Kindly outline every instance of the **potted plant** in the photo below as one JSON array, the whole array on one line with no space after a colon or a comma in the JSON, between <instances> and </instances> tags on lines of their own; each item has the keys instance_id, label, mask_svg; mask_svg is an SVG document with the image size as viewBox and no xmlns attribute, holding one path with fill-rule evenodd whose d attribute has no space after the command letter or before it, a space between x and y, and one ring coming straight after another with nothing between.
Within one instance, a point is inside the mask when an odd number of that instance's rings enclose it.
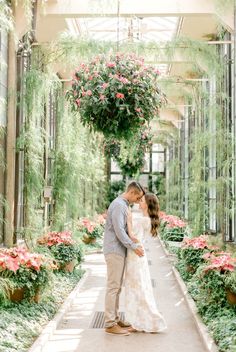
<instances>
[{"instance_id":1,"label":"potted plant","mask_svg":"<svg viewBox=\"0 0 236 352\"><path fill-rule=\"evenodd\" d=\"M208 253L204 254L203 258L208 262L203 269L204 275L209 275L209 273L214 272L221 278L222 284L226 290L226 295L228 302L232 304L236 304L236 258L233 258L230 253L222 251L220 252Z\"/></svg>"},{"instance_id":2,"label":"potted plant","mask_svg":"<svg viewBox=\"0 0 236 352\"><path fill-rule=\"evenodd\" d=\"M210 248L208 245L206 236L202 235L201 236L190 238L185 237L179 254L180 256L184 261L186 266L186 270L190 273L194 273L198 267L199 266L204 263L204 259L203 255L208 252L209 254Z\"/></svg>"},{"instance_id":3,"label":"potted plant","mask_svg":"<svg viewBox=\"0 0 236 352\"><path fill-rule=\"evenodd\" d=\"M230 304L235 305L236 303L236 272L235 270L232 272L230 272L225 275L224 279L226 290L226 295L227 299Z\"/></svg>"},{"instance_id":4,"label":"potted plant","mask_svg":"<svg viewBox=\"0 0 236 352\"><path fill-rule=\"evenodd\" d=\"M55 264L48 258L37 253L30 253L25 247L15 247L17 248L3 249L0 250L0 275L2 278L6 278L11 281L7 294L10 299L14 301L19 301L25 298L35 299L36 303L39 299L39 291L42 291L46 287L50 280L50 273L55 268Z\"/></svg>"},{"instance_id":5,"label":"potted plant","mask_svg":"<svg viewBox=\"0 0 236 352\"><path fill-rule=\"evenodd\" d=\"M79 227L83 234L83 239L82 239L85 244L95 243L97 239L102 237L104 230L104 224L98 223L93 222L86 218L81 220L81 225L80 223Z\"/></svg>"},{"instance_id":6,"label":"potted plant","mask_svg":"<svg viewBox=\"0 0 236 352\"><path fill-rule=\"evenodd\" d=\"M145 66L143 60L133 55L116 54L105 57L104 55L98 56L89 63L81 63L74 73L71 89L67 92L67 96L72 105L72 109L79 112L83 124L88 125L90 128L103 133L105 137L114 137L117 139L131 139L139 131L141 126L158 115L158 111L165 99L158 86L159 71L155 68L150 66Z\"/></svg>"},{"instance_id":7,"label":"potted plant","mask_svg":"<svg viewBox=\"0 0 236 352\"><path fill-rule=\"evenodd\" d=\"M69 231L65 231L61 232L51 232L38 239L38 244L47 246L53 256L58 264L59 268L65 271L72 272L76 264L81 262L82 258L82 252L81 248L72 238L72 233Z\"/></svg>"},{"instance_id":8,"label":"potted plant","mask_svg":"<svg viewBox=\"0 0 236 352\"><path fill-rule=\"evenodd\" d=\"M186 233L186 226L187 226L186 222L180 219L179 217L171 215L168 215L163 212L160 212L161 224L160 230L161 238L165 241L169 241L182 242L184 237Z\"/></svg>"}]
</instances>

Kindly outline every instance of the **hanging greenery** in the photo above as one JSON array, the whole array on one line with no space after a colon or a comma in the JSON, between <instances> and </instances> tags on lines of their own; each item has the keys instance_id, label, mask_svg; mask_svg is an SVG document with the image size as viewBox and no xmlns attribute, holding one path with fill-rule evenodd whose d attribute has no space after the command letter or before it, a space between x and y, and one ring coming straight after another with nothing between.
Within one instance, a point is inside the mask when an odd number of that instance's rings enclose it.
<instances>
[{"instance_id":1,"label":"hanging greenery","mask_svg":"<svg viewBox=\"0 0 236 352\"><path fill-rule=\"evenodd\" d=\"M1 0L0 3L0 26L1 30L8 31L13 29L13 24L12 11L7 0Z\"/></svg>"},{"instance_id":2,"label":"hanging greenery","mask_svg":"<svg viewBox=\"0 0 236 352\"><path fill-rule=\"evenodd\" d=\"M127 141L121 142L120 147L120 151L119 156L115 158L121 170L121 171L124 176L134 177L138 175L142 170L145 164L145 153L150 151L152 143L152 139L153 135L151 134L150 130L144 127L140 131L131 141Z\"/></svg>"},{"instance_id":3,"label":"hanging greenery","mask_svg":"<svg viewBox=\"0 0 236 352\"><path fill-rule=\"evenodd\" d=\"M112 139L108 139L103 142L103 148L105 156L109 158L113 158L117 163L121 170L123 176L127 176L132 177L137 176L141 171L144 166L145 162L145 153L150 151L153 136L151 132L149 127L143 126L137 134L133 137L132 141L128 140L124 140L120 141L113 138Z\"/></svg>"},{"instance_id":4,"label":"hanging greenery","mask_svg":"<svg viewBox=\"0 0 236 352\"><path fill-rule=\"evenodd\" d=\"M164 101L164 97L157 85L157 80L159 75L159 71L150 66L146 67L143 61L133 55L124 55L119 54L112 55L107 58L103 56L98 57L88 64L81 64L75 73L72 84L72 88L68 91L67 96L72 105L73 110L80 112L82 123L90 128L103 133L105 137L110 137L130 139L135 135L143 124L158 115L158 110Z\"/></svg>"},{"instance_id":5,"label":"hanging greenery","mask_svg":"<svg viewBox=\"0 0 236 352\"><path fill-rule=\"evenodd\" d=\"M17 152L24 152L24 187L23 191L24 201L24 229L19 229L30 247L33 243L33 238L41 232L44 226L42 217L41 206L43 189L45 184L44 175L44 153L46 133L44 128L45 108L48 102L48 97L55 86L55 81L51 78L57 78L53 75L50 75L43 72L39 71L32 67L32 69L25 73L23 77L23 82L24 89L22 97L20 96L19 104L25 117L19 137L17 140Z\"/></svg>"},{"instance_id":6,"label":"hanging greenery","mask_svg":"<svg viewBox=\"0 0 236 352\"><path fill-rule=\"evenodd\" d=\"M87 128L82 126L76 113L71 112L67 102L61 97L60 101L61 107L60 115L58 126L57 147L55 153L53 180L53 197L55 200L55 204L53 220L53 227L59 229L63 228L64 224L84 216L91 216L104 210L103 195L105 199L105 184L104 171L105 167L102 152L99 147L101 143L99 135L89 132Z\"/></svg>"}]
</instances>

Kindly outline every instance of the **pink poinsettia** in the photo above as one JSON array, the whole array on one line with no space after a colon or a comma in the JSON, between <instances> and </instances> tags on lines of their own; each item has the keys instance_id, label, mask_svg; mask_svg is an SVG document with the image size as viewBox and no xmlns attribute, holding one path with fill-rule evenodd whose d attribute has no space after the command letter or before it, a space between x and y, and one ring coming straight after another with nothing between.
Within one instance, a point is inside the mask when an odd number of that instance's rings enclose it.
<instances>
[{"instance_id":1,"label":"pink poinsettia","mask_svg":"<svg viewBox=\"0 0 236 352\"><path fill-rule=\"evenodd\" d=\"M185 237L183 241L183 248L188 248L201 249L208 248L207 239L207 237L203 235L200 235L202 236L191 238L189 238Z\"/></svg>"},{"instance_id":2,"label":"pink poinsettia","mask_svg":"<svg viewBox=\"0 0 236 352\"><path fill-rule=\"evenodd\" d=\"M43 256L37 253L30 253L27 248L21 247L17 247L15 248L5 249L1 249L0 252L0 272L3 272L7 270L15 272L21 267L31 269L35 269L33 270L39 271L44 263L45 265L48 261L48 265L50 261Z\"/></svg>"},{"instance_id":3,"label":"pink poinsettia","mask_svg":"<svg viewBox=\"0 0 236 352\"><path fill-rule=\"evenodd\" d=\"M125 98L124 97L124 94L122 93L117 93L116 96L116 98L121 99Z\"/></svg>"},{"instance_id":4,"label":"pink poinsettia","mask_svg":"<svg viewBox=\"0 0 236 352\"><path fill-rule=\"evenodd\" d=\"M231 253L221 252L218 252L214 253L205 253L207 254L203 255L203 259L204 259L209 262L209 265L204 268L204 271L207 272L211 270L224 271L234 271L236 268L236 258L234 258L229 254Z\"/></svg>"},{"instance_id":5,"label":"pink poinsettia","mask_svg":"<svg viewBox=\"0 0 236 352\"><path fill-rule=\"evenodd\" d=\"M64 231L60 232L51 232L38 239L38 243L41 244L45 244L49 247L53 246L54 245L63 244L67 245L74 244L75 242L72 238L72 233L69 231Z\"/></svg>"},{"instance_id":6,"label":"pink poinsettia","mask_svg":"<svg viewBox=\"0 0 236 352\"><path fill-rule=\"evenodd\" d=\"M160 212L160 217L162 222L165 223L168 228L173 228L178 227L182 228L186 227L187 223L179 218L179 217L171 215L167 215L166 213L162 212Z\"/></svg>"}]
</instances>

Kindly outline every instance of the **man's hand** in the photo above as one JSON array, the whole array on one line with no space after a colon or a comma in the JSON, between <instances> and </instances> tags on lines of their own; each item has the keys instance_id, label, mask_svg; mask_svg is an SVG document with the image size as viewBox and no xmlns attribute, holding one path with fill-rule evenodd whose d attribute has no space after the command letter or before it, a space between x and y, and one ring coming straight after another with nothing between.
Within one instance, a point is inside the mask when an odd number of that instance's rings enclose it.
<instances>
[{"instance_id":1,"label":"man's hand","mask_svg":"<svg viewBox=\"0 0 236 352\"><path fill-rule=\"evenodd\" d=\"M140 257L144 256L144 250L142 246L139 246L133 251Z\"/></svg>"}]
</instances>

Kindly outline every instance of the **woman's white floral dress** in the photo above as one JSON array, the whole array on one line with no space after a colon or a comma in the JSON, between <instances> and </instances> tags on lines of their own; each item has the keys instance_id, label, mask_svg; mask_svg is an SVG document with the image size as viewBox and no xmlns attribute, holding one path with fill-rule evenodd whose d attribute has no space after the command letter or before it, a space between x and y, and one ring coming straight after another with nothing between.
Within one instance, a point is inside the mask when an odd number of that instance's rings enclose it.
<instances>
[{"instance_id":1,"label":"woman's white floral dress","mask_svg":"<svg viewBox=\"0 0 236 352\"><path fill-rule=\"evenodd\" d=\"M126 321L130 322L134 328L139 331L152 332L159 332L166 329L166 324L164 319L158 310L156 304L153 292L147 258L146 254L142 257L138 257L132 250L128 250L126 263L125 284L125 315ZM145 237L150 236L151 224L150 218L134 212L132 218L133 226L133 232L137 238L142 243L144 243Z\"/></svg>"}]
</instances>

